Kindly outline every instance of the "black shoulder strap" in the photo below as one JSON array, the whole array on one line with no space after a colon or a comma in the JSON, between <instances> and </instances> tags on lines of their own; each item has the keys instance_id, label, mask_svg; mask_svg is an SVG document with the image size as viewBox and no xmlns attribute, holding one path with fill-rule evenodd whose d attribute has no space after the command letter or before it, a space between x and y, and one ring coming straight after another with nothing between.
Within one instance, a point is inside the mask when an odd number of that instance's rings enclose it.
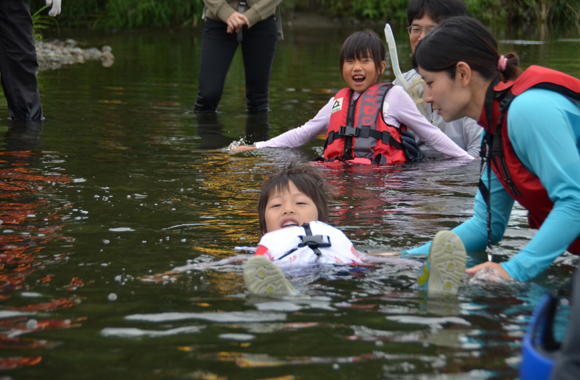
<instances>
[{"instance_id":1,"label":"black shoulder strap","mask_svg":"<svg viewBox=\"0 0 580 380\"><path fill-rule=\"evenodd\" d=\"M352 99L354 91L350 90L349 103L347 114L346 126L340 128L341 132L343 129L350 130L354 130L354 118L356 109L356 105L358 101L362 96L362 94L355 100ZM353 138L354 134L345 134L343 155L338 159L345 160L349 160L354 158L353 151Z\"/></svg>"},{"instance_id":2,"label":"black shoulder strap","mask_svg":"<svg viewBox=\"0 0 580 380\"><path fill-rule=\"evenodd\" d=\"M380 116L379 116L383 121L386 125L387 124L384 118L384 114L383 114L382 110L384 103L385 100L388 93L394 86L392 83L388 83L388 87L384 94L383 95L379 104L380 104L380 110L379 112Z\"/></svg>"},{"instance_id":3,"label":"black shoulder strap","mask_svg":"<svg viewBox=\"0 0 580 380\"><path fill-rule=\"evenodd\" d=\"M487 172L488 184L491 184L491 173L490 158L491 145L493 144L494 136L491 132L491 128L493 115L493 102L495 99L495 92L494 87L500 82L500 78L498 76L489 86L486 93L484 106L488 128L482 141L482 145L480 154L481 160L480 173L480 177L478 185L479 191L481 192L487 207L487 235L488 235L486 251L488 256L488 261L493 261L492 225L492 220L490 196L490 192L483 182L481 177L487 166Z\"/></svg>"}]
</instances>

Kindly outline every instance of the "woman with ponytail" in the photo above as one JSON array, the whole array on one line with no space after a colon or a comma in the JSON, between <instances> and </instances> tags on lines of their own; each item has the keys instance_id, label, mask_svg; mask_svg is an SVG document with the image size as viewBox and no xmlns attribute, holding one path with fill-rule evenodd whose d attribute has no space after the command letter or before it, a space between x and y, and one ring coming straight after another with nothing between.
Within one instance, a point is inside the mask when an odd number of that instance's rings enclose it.
<instances>
[{"instance_id":1,"label":"woman with ponytail","mask_svg":"<svg viewBox=\"0 0 580 380\"><path fill-rule=\"evenodd\" d=\"M489 262L467 269L467 273L474 274L486 266L496 269L502 277L525 281L541 273L560 255L567 250L580 255L580 80L557 71L533 65L524 71L519 68L519 59L514 53L499 55L496 41L488 30L476 19L461 16L445 20L419 43L413 57L413 64L427 84L426 99L446 122L467 116L476 119L484 129L482 148L482 172L479 189L475 199L474 216L453 230L461 239L467 251L482 251L488 247ZM492 245L502 240L515 200L528 210L530 227L539 230L528 244L514 256L500 264L493 261ZM413 249L408 253L428 253L431 242L423 246Z\"/></svg>"}]
</instances>

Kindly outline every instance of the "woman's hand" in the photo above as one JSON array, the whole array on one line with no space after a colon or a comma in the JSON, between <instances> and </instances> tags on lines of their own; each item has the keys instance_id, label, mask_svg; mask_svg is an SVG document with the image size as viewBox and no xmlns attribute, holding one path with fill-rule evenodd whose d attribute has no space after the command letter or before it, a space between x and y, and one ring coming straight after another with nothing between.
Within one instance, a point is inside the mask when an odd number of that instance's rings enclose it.
<instances>
[{"instance_id":1,"label":"woman's hand","mask_svg":"<svg viewBox=\"0 0 580 380\"><path fill-rule=\"evenodd\" d=\"M232 147L229 149L233 152L242 152L256 149L256 147L255 146L241 145L236 147Z\"/></svg>"},{"instance_id":2,"label":"woman's hand","mask_svg":"<svg viewBox=\"0 0 580 380\"><path fill-rule=\"evenodd\" d=\"M231 34L239 32L244 25L250 26L249 25L249 21L246 16L238 12L234 12L226 21L227 27L227 33Z\"/></svg>"},{"instance_id":3,"label":"woman's hand","mask_svg":"<svg viewBox=\"0 0 580 380\"><path fill-rule=\"evenodd\" d=\"M484 263L471 268L466 269L465 272L468 274L473 275L475 274L482 269L487 267L495 269L503 279L509 280L511 277L503 268L500 264L492 262L486 262Z\"/></svg>"}]
</instances>

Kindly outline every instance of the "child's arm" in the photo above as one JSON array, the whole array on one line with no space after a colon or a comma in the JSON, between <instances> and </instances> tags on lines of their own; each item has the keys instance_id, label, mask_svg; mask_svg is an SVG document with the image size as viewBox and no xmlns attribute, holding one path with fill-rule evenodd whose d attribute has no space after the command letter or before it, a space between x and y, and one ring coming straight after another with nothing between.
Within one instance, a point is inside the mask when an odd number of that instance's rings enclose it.
<instances>
[{"instance_id":1,"label":"child's arm","mask_svg":"<svg viewBox=\"0 0 580 380\"><path fill-rule=\"evenodd\" d=\"M474 158L456 144L437 127L428 122L425 118L418 110L415 104L409 95L399 86L394 86L388 93L384 101L390 105L388 107L384 107L383 110L387 109L387 113L385 116L385 123L397 126L401 124L405 125L428 145L435 150L441 153L447 158L459 158L473 160Z\"/></svg>"},{"instance_id":2,"label":"child's arm","mask_svg":"<svg viewBox=\"0 0 580 380\"><path fill-rule=\"evenodd\" d=\"M264 142L256 142L255 147L243 146L236 147L231 149L233 152L265 148L297 148L307 143L315 138L322 133L325 133L329 125L332 105L334 98L331 98L329 102L319 111L317 115L302 126L295 128Z\"/></svg>"},{"instance_id":3,"label":"child's arm","mask_svg":"<svg viewBox=\"0 0 580 380\"><path fill-rule=\"evenodd\" d=\"M395 257L399 257L403 254L400 252L382 252L380 253L368 253L364 255L369 256L380 256Z\"/></svg>"}]
</instances>

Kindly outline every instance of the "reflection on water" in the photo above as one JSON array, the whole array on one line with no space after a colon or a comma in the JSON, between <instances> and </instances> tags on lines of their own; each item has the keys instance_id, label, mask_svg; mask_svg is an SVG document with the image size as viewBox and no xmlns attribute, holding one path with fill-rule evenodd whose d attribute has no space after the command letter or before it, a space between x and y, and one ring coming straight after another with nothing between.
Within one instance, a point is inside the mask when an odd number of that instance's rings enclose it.
<instances>
[{"instance_id":1,"label":"reflection on water","mask_svg":"<svg viewBox=\"0 0 580 380\"><path fill-rule=\"evenodd\" d=\"M215 113L196 113L197 128L197 132L202 141L198 148L203 149L212 149L225 148L232 142L232 138L224 135L224 125L219 120L219 114ZM246 115L245 141L250 144L257 141L263 141L268 139L269 121L269 115L266 111L259 113L250 113Z\"/></svg>"},{"instance_id":2,"label":"reflection on water","mask_svg":"<svg viewBox=\"0 0 580 380\"><path fill-rule=\"evenodd\" d=\"M62 209L71 205L54 199L52 189L59 184L68 184L70 180L67 176L58 173L39 170L38 163L49 161L48 156L36 151L41 144L40 138L42 125L35 123L11 122L4 136L4 146L0 154L1 159L0 180L0 197L2 204L0 215L2 233L0 237L0 261L2 268L0 275L0 299L6 301L13 298L14 294L19 291L22 298L31 299L14 303L3 310L6 314L0 322L0 348L15 355L18 350L49 349L56 347L58 342L21 337L35 332L81 326L79 322L86 318L77 318L73 320L45 319L39 321L33 317L38 313L44 313L72 307L81 302L75 297L52 298L36 292L23 292L36 286L45 287L51 283L53 275L34 276L39 270L58 262L67 259L67 252L51 253L46 251L47 245L56 240L67 242L72 241L60 233L64 225L62 218ZM19 355L0 358L0 369L9 369L35 365L42 361L42 356L28 356ZM69 289L85 285L75 277L71 281ZM32 282L29 277L36 277Z\"/></svg>"},{"instance_id":3,"label":"reflection on water","mask_svg":"<svg viewBox=\"0 0 580 380\"><path fill-rule=\"evenodd\" d=\"M0 221L0 367L10 378L109 379L145 378L237 379L360 378L442 378L511 379L516 377L521 339L533 308L545 292L563 289L564 296L555 334L563 335L569 314L570 278L578 260L562 255L548 271L527 284L463 283L455 299L430 298L416 288L414 280L423 257L415 257L416 266L377 261L364 270L347 271L334 268L288 273L308 297L293 299L261 299L245 295L239 256L216 269L215 263L241 253L234 247L253 247L259 240L257 201L262 181L275 169L292 161L305 162L322 155L323 138L298 149L267 149L231 155L223 148L242 138L251 143L269 138L306 122L344 85L338 67L338 51L349 29L319 31L288 30L285 41L278 45L272 76L270 113L245 115L243 66L239 55L234 60L218 114L194 114L200 37L199 32L144 32L73 36L92 45L110 45L117 52L115 65L107 69L94 62L65 69L38 73L46 119L41 131L37 125L19 126L0 119ZM368 253L405 249L428 241L438 229L453 227L471 215L479 163L432 159L418 164L386 166L318 165L335 191L329 219L349 236L359 250ZM539 32L499 31L503 51L516 50L525 66L536 62L580 76L579 51L566 33L547 38ZM534 234L527 226L525 209L515 208L498 254L502 261L515 254ZM410 68L408 38L404 29L396 32L402 68ZM486 259L484 252L470 256L468 266ZM0 115L7 115L6 103L0 103ZM543 44L518 43L522 40L539 41Z\"/></svg>"}]
</instances>

